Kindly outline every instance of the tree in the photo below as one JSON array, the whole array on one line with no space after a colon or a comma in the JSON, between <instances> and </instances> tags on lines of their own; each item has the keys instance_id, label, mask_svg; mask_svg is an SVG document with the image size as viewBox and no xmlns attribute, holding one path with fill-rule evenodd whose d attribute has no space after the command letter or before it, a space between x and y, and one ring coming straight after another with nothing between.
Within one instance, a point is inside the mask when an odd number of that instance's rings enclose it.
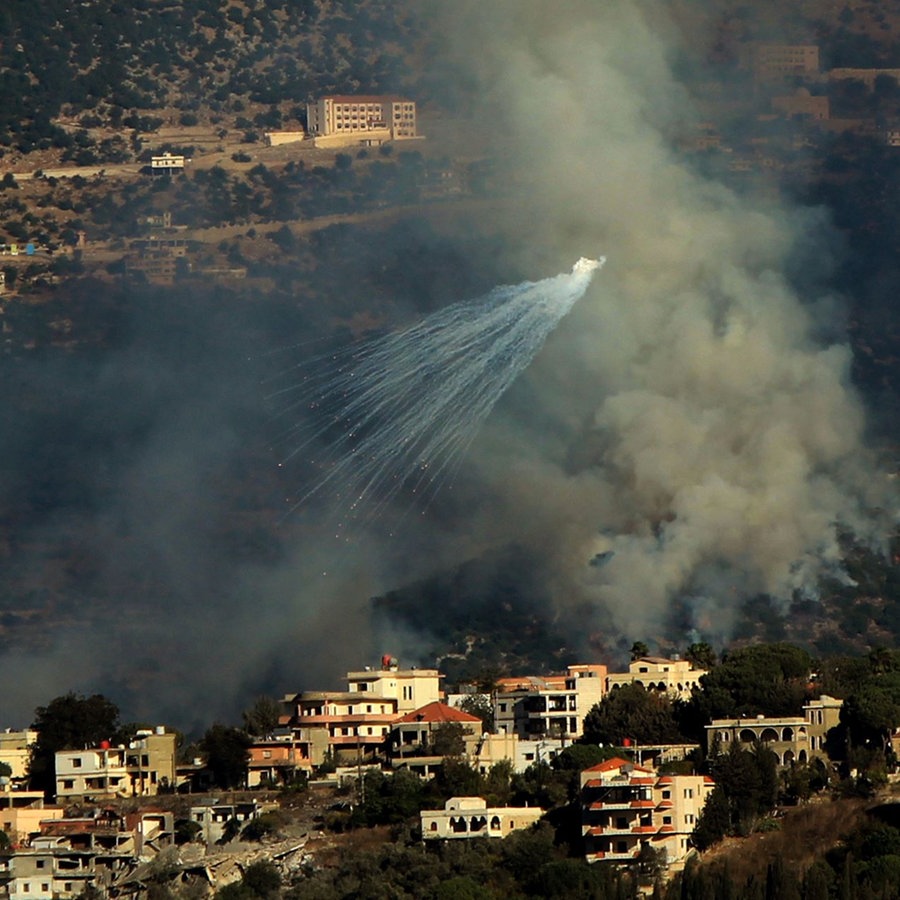
<instances>
[{"instance_id":1,"label":"tree","mask_svg":"<svg viewBox=\"0 0 900 900\"><path fill-rule=\"evenodd\" d=\"M630 652L631 662L649 655L649 649L646 643L639 641L635 641L632 646Z\"/></svg>"},{"instance_id":2,"label":"tree","mask_svg":"<svg viewBox=\"0 0 900 900\"><path fill-rule=\"evenodd\" d=\"M728 801L730 830L739 834L749 833L759 818L770 812L776 802L778 789L777 756L760 742L748 751L733 743L726 754L721 754L712 761L712 776Z\"/></svg>"},{"instance_id":3,"label":"tree","mask_svg":"<svg viewBox=\"0 0 900 900\"><path fill-rule=\"evenodd\" d=\"M698 668L708 670L712 669L717 664L717 656L711 645L706 642L695 642L688 647L684 655L686 659Z\"/></svg>"},{"instance_id":4,"label":"tree","mask_svg":"<svg viewBox=\"0 0 900 900\"><path fill-rule=\"evenodd\" d=\"M430 738L430 749L433 755L448 757L461 757L465 751L464 728L460 722L444 722L432 730Z\"/></svg>"},{"instance_id":5,"label":"tree","mask_svg":"<svg viewBox=\"0 0 900 900\"><path fill-rule=\"evenodd\" d=\"M463 711L476 716L482 720L482 728L484 732L490 733L494 733L494 710L490 697L484 694L472 694L465 697L459 705L459 708Z\"/></svg>"},{"instance_id":6,"label":"tree","mask_svg":"<svg viewBox=\"0 0 900 900\"><path fill-rule=\"evenodd\" d=\"M252 741L244 730L215 723L204 735L198 745L206 758L206 764L211 773L214 784L219 787L225 789L240 787L246 780L248 757L248 749Z\"/></svg>"},{"instance_id":7,"label":"tree","mask_svg":"<svg viewBox=\"0 0 900 900\"><path fill-rule=\"evenodd\" d=\"M646 690L642 685L626 684L610 693L586 714L581 742L591 744L610 744L622 747L626 740L647 744L675 743L682 740L672 701L665 694Z\"/></svg>"},{"instance_id":8,"label":"tree","mask_svg":"<svg viewBox=\"0 0 900 900\"><path fill-rule=\"evenodd\" d=\"M717 784L707 799L697 820L692 836L692 843L698 850L703 851L721 840L730 831L730 811L728 799L722 786Z\"/></svg>"},{"instance_id":9,"label":"tree","mask_svg":"<svg viewBox=\"0 0 900 900\"><path fill-rule=\"evenodd\" d=\"M32 726L38 733L38 739L32 747L28 769L32 787L52 794L55 790L55 752L62 750L99 746L103 740L118 743L125 738L119 719L119 709L113 702L99 694L85 697L71 692L54 699L46 706L37 708Z\"/></svg>"},{"instance_id":10,"label":"tree","mask_svg":"<svg viewBox=\"0 0 900 900\"><path fill-rule=\"evenodd\" d=\"M257 698L252 707L246 710L242 714L245 729L249 735L259 737L265 737L270 735L278 725L281 709L277 701L270 697L261 695Z\"/></svg>"}]
</instances>

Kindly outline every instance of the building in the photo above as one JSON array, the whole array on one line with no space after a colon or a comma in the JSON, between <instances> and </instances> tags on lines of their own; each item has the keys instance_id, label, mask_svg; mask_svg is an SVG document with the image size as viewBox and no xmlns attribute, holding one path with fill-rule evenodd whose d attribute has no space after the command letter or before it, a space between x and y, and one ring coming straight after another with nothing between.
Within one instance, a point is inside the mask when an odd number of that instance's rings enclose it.
<instances>
[{"instance_id":1,"label":"building","mask_svg":"<svg viewBox=\"0 0 900 900\"><path fill-rule=\"evenodd\" d=\"M824 95L812 95L807 88L799 88L794 94L773 97L771 101L773 110L786 117L801 117L812 120L819 121L829 120L830 111L829 98Z\"/></svg>"},{"instance_id":2,"label":"building","mask_svg":"<svg viewBox=\"0 0 900 900\"><path fill-rule=\"evenodd\" d=\"M310 742L298 740L289 728L283 735L276 735L269 739L257 740L248 748L248 766L247 787L251 788L289 784L293 781L299 771L310 773L312 766Z\"/></svg>"},{"instance_id":3,"label":"building","mask_svg":"<svg viewBox=\"0 0 900 900\"><path fill-rule=\"evenodd\" d=\"M401 669L397 660L385 654L380 667L347 673L348 691L306 691L281 700L286 712L280 722L292 730L295 741L305 743L312 766L321 765L329 752L336 763L354 763L380 756L386 749L392 725L401 715L442 700L440 683L443 676L437 669Z\"/></svg>"},{"instance_id":4,"label":"building","mask_svg":"<svg viewBox=\"0 0 900 900\"><path fill-rule=\"evenodd\" d=\"M870 91L874 89L876 81L880 76L891 78L900 83L900 69L896 68L849 68L841 67L829 69L828 78L833 81L845 80L862 81Z\"/></svg>"},{"instance_id":5,"label":"building","mask_svg":"<svg viewBox=\"0 0 900 900\"><path fill-rule=\"evenodd\" d=\"M27 842L31 834L39 832L41 821L62 817L64 813L62 807L45 807L43 791L14 791L0 788L0 827L7 836L10 842L14 846Z\"/></svg>"},{"instance_id":6,"label":"building","mask_svg":"<svg viewBox=\"0 0 900 900\"><path fill-rule=\"evenodd\" d=\"M299 740L309 744L312 765L321 765L329 752L337 763L371 758L380 754L387 740L391 727L398 715L398 701L395 697L386 698L370 692L303 692L294 698L295 713L290 722Z\"/></svg>"},{"instance_id":7,"label":"building","mask_svg":"<svg viewBox=\"0 0 900 900\"><path fill-rule=\"evenodd\" d=\"M587 861L634 862L645 847L665 852L667 865L684 859L688 852L690 836L714 784L708 777L692 775L659 775L652 769L635 765L627 760L615 757L581 772L582 827Z\"/></svg>"},{"instance_id":8,"label":"building","mask_svg":"<svg viewBox=\"0 0 900 900\"><path fill-rule=\"evenodd\" d=\"M56 751L55 759L56 796L58 800L89 797L99 799L129 796L131 783L126 763L126 749L122 747L112 748L104 741L98 749Z\"/></svg>"},{"instance_id":9,"label":"building","mask_svg":"<svg viewBox=\"0 0 900 900\"><path fill-rule=\"evenodd\" d=\"M438 701L434 701L397 719L391 729L390 740L392 755L404 756L427 751L433 746L435 735L443 725L456 724L461 726L463 733L480 738L483 727L481 719L462 710L451 707Z\"/></svg>"},{"instance_id":10,"label":"building","mask_svg":"<svg viewBox=\"0 0 900 900\"><path fill-rule=\"evenodd\" d=\"M434 746L439 739L440 729L449 724L460 725L461 751L470 761L482 739L483 724L481 719L462 710L435 701L397 718L391 728L388 752L393 768L408 768L427 778L433 776L438 768L442 765L445 754L440 746Z\"/></svg>"},{"instance_id":11,"label":"building","mask_svg":"<svg viewBox=\"0 0 900 900\"><path fill-rule=\"evenodd\" d=\"M161 155L151 156L151 172L155 175L171 174L180 172L184 170L186 159L184 155L174 155L167 151Z\"/></svg>"},{"instance_id":12,"label":"building","mask_svg":"<svg viewBox=\"0 0 900 900\"><path fill-rule=\"evenodd\" d=\"M769 717L761 716L713 720L706 728L708 753L725 752L736 742L746 750L758 742L764 744L775 753L780 766L789 766L793 763L806 763L817 757L826 758L825 745L828 731L839 724L842 700L823 695L804 706L804 717Z\"/></svg>"},{"instance_id":13,"label":"building","mask_svg":"<svg viewBox=\"0 0 900 900\"><path fill-rule=\"evenodd\" d=\"M756 81L770 81L793 77L813 77L819 74L819 49L817 45L800 45L765 43L755 43L748 46L750 63Z\"/></svg>"},{"instance_id":14,"label":"building","mask_svg":"<svg viewBox=\"0 0 900 900\"><path fill-rule=\"evenodd\" d=\"M58 751L55 755L56 799L90 797L97 799L117 797L155 795L161 790L176 787L176 734L165 732L163 725L153 730L140 730L127 748L123 746L112 748L104 741L99 748Z\"/></svg>"},{"instance_id":15,"label":"building","mask_svg":"<svg viewBox=\"0 0 900 900\"><path fill-rule=\"evenodd\" d=\"M38 733L32 730L25 730L15 731L10 729L0 732L0 762L9 766L11 770L9 777L13 783L23 781L27 778L27 772L31 745L37 741ZM5 272L0 280L0 285L5 285Z\"/></svg>"},{"instance_id":16,"label":"building","mask_svg":"<svg viewBox=\"0 0 900 900\"><path fill-rule=\"evenodd\" d=\"M692 663L686 660L647 656L631 661L628 673L615 673L608 675L606 681L609 692L627 684L637 684L649 691L657 691L666 693L674 699L688 700L701 677L706 674L706 670L695 668Z\"/></svg>"},{"instance_id":17,"label":"building","mask_svg":"<svg viewBox=\"0 0 900 900\"><path fill-rule=\"evenodd\" d=\"M397 660L390 656L386 655L382 657L381 668L347 673L348 691L388 698L395 698L398 702L398 712L402 714L416 710L425 705L442 699L441 680L444 676L437 669L401 669Z\"/></svg>"},{"instance_id":18,"label":"building","mask_svg":"<svg viewBox=\"0 0 900 900\"><path fill-rule=\"evenodd\" d=\"M280 146L285 144L301 142L306 138L306 133L301 130L299 131L290 131L268 132L264 133L265 142L267 146Z\"/></svg>"},{"instance_id":19,"label":"building","mask_svg":"<svg viewBox=\"0 0 900 900\"><path fill-rule=\"evenodd\" d=\"M173 788L177 785L176 766L176 747L177 739L175 733L166 733L164 726L158 726L153 730L138 730L134 740L129 744L126 756L126 768L128 772L131 794L143 796L154 795L169 788Z\"/></svg>"},{"instance_id":20,"label":"building","mask_svg":"<svg viewBox=\"0 0 900 900\"><path fill-rule=\"evenodd\" d=\"M479 797L453 797L446 802L443 810L422 810L419 816L423 840L487 838L503 838L514 831L527 828L539 821L543 814L543 810L535 807L508 807L488 808L485 800Z\"/></svg>"},{"instance_id":21,"label":"building","mask_svg":"<svg viewBox=\"0 0 900 900\"><path fill-rule=\"evenodd\" d=\"M157 810L146 810L123 817L109 809L92 816L46 819L40 823L39 832L32 834L29 848L17 848L8 858L8 865L5 874L6 896L20 900L81 897L89 886L105 895L120 874L133 864L136 857L151 858L174 841L173 813Z\"/></svg>"},{"instance_id":22,"label":"building","mask_svg":"<svg viewBox=\"0 0 900 900\"><path fill-rule=\"evenodd\" d=\"M216 798L209 802L190 808L190 819L201 826L201 833L206 844L215 844L226 836L226 829L234 829L238 832L250 822L261 814L262 810L259 804L255 801L228 804L219 802Z\"/></svg>"},{"instance_id":23,"label":"building","mask_svg":"<svg viewBox=\"0 0 900 900\"><path fill-rule=\"evenodd\" d=\"M495 729L501 733L516 734L521 740L574 739L582 735L584 719L590 709L602 699L605 693L607 670L605 665L576 665L568 667L566 675L539 677L532 676L499 679L493 701Z\"/></svg>"},{"instance_id":24,"label":"building","mask_svg":"<svg viewBox=\"0 0 900 900\"><path fill-rule=\"evenodd\" d=\"M416 122L416 104L409 99L391 96L359 96L333 95L322 97L307 104L307 125L309 133L313 136L317 147L334 147L358 144L377 145L389 140L406 140L418 138Z\"/></svg>"}]
</instances>

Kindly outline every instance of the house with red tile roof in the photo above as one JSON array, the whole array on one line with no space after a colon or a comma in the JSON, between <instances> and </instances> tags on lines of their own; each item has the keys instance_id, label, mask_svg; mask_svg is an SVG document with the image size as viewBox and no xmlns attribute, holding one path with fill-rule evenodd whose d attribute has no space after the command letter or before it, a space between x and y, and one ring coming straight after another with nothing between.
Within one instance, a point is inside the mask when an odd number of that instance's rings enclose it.
<instances>
[{"instance_id":1,"label":"house with red tile roof","mask_svg":"<svg viewBox=\"0 0 900 900\"><path fill-rule=\"evenodd\" d=\"M471 755L480 739L483 725L480 718L462 710L437 701L433 701L398 718L391 727L389 755L395 768L402 767L411 768L426 776L433 774L435 769L443 762L443 755L434 753L435 738L443 727L450 725L458 726L463 741L462 752Z\"/></svg>"}]
</instances>

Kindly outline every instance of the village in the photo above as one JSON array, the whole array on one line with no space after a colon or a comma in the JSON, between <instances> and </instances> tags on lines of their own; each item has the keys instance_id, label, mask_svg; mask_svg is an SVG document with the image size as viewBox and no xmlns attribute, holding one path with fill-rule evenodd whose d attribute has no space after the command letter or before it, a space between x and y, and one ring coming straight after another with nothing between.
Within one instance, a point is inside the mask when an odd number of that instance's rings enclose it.
<instances>
[{"instance_id":1,"label":"village","mask_svg":"<svg viewBox=\"0 0 900 900\"><path fill-rule=\"evenodd\" d=\"M140 872L178 843L187 854L176 867L180 878L200 877L212 891L241 876L234 850L226 867L202 863L201 848L221 861L222 847L253 831L253 824L279 807L274 793L302 785L308 792L350 786L355 796L369 773L408 774L427 782L452 760L484 776L499 772L508 777L550 764L585 737L585 718L606 697L630 686L672 701L686 702L707 672L687 659L637 656L624 672L610 672L601 664L570 665L564 674L499 678L489 693L469 684L456 693L445 692L439 670L404 666L387 654L378 665L347 673L347 691L308 691L285 695L278 704L277 724L267 734L247 740L237 784L228 792L216 791L215 762L207 755L181 760L174 731L163 726L137 731L129 744L71 748L55 752L52 798L30 788L31 751L41 735L30 729L0 732L0 764L8 774L0 782L0 823L8 843L0 873L6 897L78 897L88 884L110 896L131 896L142 887ZM689 743L645 744L626 738L620 748L605 748L607 758L578 772L584 860L629 865L653 852L665 868L679 869L694 850L693 835L715 781L695 771L701 746ZM842 702L823 694L805 704L802 716L749 716L709 721L702 755L726 753L730 747L766 747L782 770L820 760L829 767L825 736L839 724ZM422 809L418 822L424 842L504 837L537 823L547 811L535 806L492 806L481 796L452 796L438 809ZM273 842L267 854L288 868L308 855L308 833L298 840ZM179 796L187 813L178 824L171 806L154 806L154 800ZM245 865L261 857L258 847L240 857Z\"/></svg>"}]
</instances>

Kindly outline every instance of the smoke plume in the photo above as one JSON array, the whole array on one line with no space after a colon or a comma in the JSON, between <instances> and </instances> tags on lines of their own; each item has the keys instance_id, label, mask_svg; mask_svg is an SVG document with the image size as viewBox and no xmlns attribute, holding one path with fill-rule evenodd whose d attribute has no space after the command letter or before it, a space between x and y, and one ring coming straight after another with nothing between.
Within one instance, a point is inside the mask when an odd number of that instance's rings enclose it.
<instances>
[{"instance_id":1,"label":"smoke plume","mask_svg":"<svg viewBox=\"0 0 900 900\"><path fill-rule=\"evenodd\" d=\"M873 529L871 507L885 504L886 482L875 471L863 442L864 412L849 379L850 350L821 340L833 302L816 274L806 279L803 297L785 273L808 247L828 243L827 219L820 211L785 208L772 198L746 197L696 173L673 149L673 137L697 118L689 94L674 76L671 61L685 51L688 38L664 20L656 3L457 3L444 23L458 64L475 80L469 113L494 140L499 163L519 189L503 225L527 254L537 246L566 255L606 253L607 270L528 374L528 400L506 406L477 447L479 467L492 489L473 530L484 536L514 536L555 561L560 601L587 595L598 601L598 627L611 624L636 637L658 634L674 597L696 604L708 635L727 636L736 600L760 591L784 598L837 559L836 522L868 535ZM537 397L541 416L525 417ZM828 261L808 260L827 274ZM587 566L600 553L605 564Z\"/></svg>"}]
</instances>

